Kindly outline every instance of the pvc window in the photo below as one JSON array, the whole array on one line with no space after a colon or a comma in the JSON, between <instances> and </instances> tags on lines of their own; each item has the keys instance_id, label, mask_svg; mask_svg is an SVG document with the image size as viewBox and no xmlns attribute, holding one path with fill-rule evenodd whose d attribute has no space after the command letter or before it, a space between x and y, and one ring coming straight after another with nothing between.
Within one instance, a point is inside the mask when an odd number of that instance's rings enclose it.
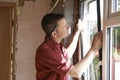
<instances>
[{"instance_id":1,"label":"pvc window","mask_svg":"<svg viewBox=\"0 0 120 80\"><path fill-rule=\"evenodd\" d=\"M120 80L120 72L118 72L119 70L120 65L119 56L119 46L120 42L119 44L120 38L120 0L104 0L104 16L103 23L104 21L103 26L104 26L103 29L103 59L102 63L103 67L102 74L103 72L102 79L103 80Z\"/></svg>"}]
</instances>

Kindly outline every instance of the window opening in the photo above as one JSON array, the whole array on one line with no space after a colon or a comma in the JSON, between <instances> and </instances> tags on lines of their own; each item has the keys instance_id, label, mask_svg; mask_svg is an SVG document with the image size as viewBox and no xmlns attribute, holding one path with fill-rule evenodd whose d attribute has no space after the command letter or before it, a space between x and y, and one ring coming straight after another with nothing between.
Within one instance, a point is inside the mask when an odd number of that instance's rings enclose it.
<instances>
[{"instance_id":1,"label":"window opening","mask_svg":"<svg viewBox=\"0 0 120 80\"><path fill-rule=\"evenodd\" d=\"M119 11L120 11L120 0L112 0L112 13Z\"/></svg>"},{"instance_id":2,"label":"window opening","mask_svg":"<svg viewBox=\"0 0 120 80\"><path fill-rule=\"evenodd\" d=\"M90 48L91 46L92 40L94 36L96 33L97 32L101 30L101 26L102 25L98 26L98 18L101 18L100 19L100 23L99 21L100 25L102 20L101 17L102 19L101 12L99 11L97 14L98 9L97 11L98 7L97 6L97 1L95 0L87 0L83 2L81 2L81 8L80 12L81 10L80 15L82 16L80 16L83 20L85 23L82 29L84 30L81 32L82 38L82 52L84 53L80 54L84 56L82 57L84 57ZM82 80L101 80L100 75L101 75L100 72L99 65L101 65L101 62L99 62L99 58L95 58L88 69L84 72L82 76ZM100 1L99 3L100 4L99 6L101 7ZM103 10L100 8L99 8L99 10ZM99 13L99 17L98 17L98 13Z\"/></svg>"},{"instance_id":3,"label":"window opening","mask_svg":"<svg viewBox=\"0 0 120 80\"><path fill-rule=\"evenodd\" d=\"M109 29L109 34L108 34L110 37L110 39L108 39L110 43L110 45L108 45L109 50L108 55L109 53L109 62L107 63L110 63L109 69L108 73L109 71L109 78L108 76L109 80L119 80L120 78L120 71L119 73L120 69L119 71L120 67L120 26L115 26L110 28Z\"/></svg>"}]
</instances>

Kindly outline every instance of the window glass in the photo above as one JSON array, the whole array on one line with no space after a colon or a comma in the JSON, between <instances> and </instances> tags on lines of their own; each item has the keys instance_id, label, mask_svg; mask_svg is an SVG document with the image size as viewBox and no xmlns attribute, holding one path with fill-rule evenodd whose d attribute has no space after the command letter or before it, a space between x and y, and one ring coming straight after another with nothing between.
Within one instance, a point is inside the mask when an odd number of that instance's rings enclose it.
<instances>
[{"instance_id":1,"label":"window glass","mask_svg":"<svg viewBox=\"0 0 120 80\"><path fill-rule=\"evenodd\" d=\"M94 1L89 1L91 2L85 1L84 4L84 16L83 14L84 18L83 19L85 23L83 27L82 35L83 39L83 56L85 56L89 49L90 49L91 45L94 35L98 32L97 19L97 4L96 3L98 2ZM98 80L100 76L99 67L99 58L95 58L88 69L86 71L83 76L84 76L84 80Z\"/></svg>"},{"instance_id":2,"label":"window glass","mask_svg":"<svg viewBox=\"0 0 120 80\"><path fill-rule=\"evenodd\" d=\"M111 47L110 46L111 50L110 48L111 52L110 53L112 56L111 60L110 58L111 62L110 60L111 66L110 71L112 76L111 79L112 80L120 80L120 26L116 26L118 27L112 27L111 30L111 34L110 32L111 36L110 38L112 39L110 39Z\"/></svg>"},{"instance_id":3,"label":"window glass","mask_svg":"<svg viewBox=\"0 0 120 80\"><path fill-rule=\"evenodd\" d=\"M89 26L88 24L89 28L90 34L89 32L90 40L90 45L92 42L93 36L96 35L94 34L98 32L97 19L97 6L96 1L92 1L94 2L90 2L89 5L89 11L88 9L90 18L88 21ZM94 62L90 65L89 72L90 76L89 74L90 79L88 80L99 80L100 75L99 66L99 58L96 57L93 61Z\"/></svg>"},{"instance_id":4,"label":"window glass","mask_svg":"<svg viewBox=\"0 0 120 80\"><path fill-rule=\"evenodd\" d=\"M80 9L84 12L81 12L81 16L84 22L84 25L82 29L83 29L81 33L82 33L82 55L81 53L82 57L84 57L90 48L91 46L92 41L94 36L98 31L98 20L97 5L97 1L95 0L86 0L81 3L81 8L83 9ZM101 60L100 62L98 57L96 57L91 64L88 69L84 72L82 76L82 80L100 80L101 78L100 70ZM103 0L100 0L100 16L98 17L101 17L101 25L103 24ZM101 28L102 30L102 26L100 26L99 26L99 30Z\"/></svg>"},{"instance_id":5,"label":"window glass","mask_svg":"<svg viewBox=\"0 0 120 80\"><path fill-rule=\"evenodd\" d=\"M112 0L112 13L115 12L120 11L120 0Z\"/></svg>"}]
</instances>

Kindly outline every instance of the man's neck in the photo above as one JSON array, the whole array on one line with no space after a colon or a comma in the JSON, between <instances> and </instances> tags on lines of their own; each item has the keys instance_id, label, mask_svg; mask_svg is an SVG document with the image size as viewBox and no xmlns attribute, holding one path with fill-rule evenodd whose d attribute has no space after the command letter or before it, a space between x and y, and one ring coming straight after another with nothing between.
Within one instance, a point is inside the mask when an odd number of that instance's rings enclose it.
<instances>
[{"instance_id":1,"label":"man's neck","mask_svg":"<svg viewBox=\"0 0 120 80\"><path fill-rule=\"evenodd\" d=\"M62 39L58 38L52 38L58 43L60 43Z\"/></svg>"}]
</instances>

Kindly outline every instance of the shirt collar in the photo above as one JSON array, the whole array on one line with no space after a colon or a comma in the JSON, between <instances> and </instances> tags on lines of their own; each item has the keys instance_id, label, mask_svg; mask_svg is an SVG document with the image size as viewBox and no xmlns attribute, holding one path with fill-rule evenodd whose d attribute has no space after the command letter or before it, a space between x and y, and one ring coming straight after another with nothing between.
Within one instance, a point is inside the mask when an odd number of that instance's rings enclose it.
<instances>
[{"instance_id":1,"label":"shirt collar","mask_svg":"<svg viewBox=\"0 0 120 80\"><path fill-rule=\"evenodd\" d=\"M45 43L46 41L47 43L56 47L62 47L64 45L60 42L61 43L57 43L52 37L47 37L46 35L45 39Z\"/></svg>"}]
</instances>

